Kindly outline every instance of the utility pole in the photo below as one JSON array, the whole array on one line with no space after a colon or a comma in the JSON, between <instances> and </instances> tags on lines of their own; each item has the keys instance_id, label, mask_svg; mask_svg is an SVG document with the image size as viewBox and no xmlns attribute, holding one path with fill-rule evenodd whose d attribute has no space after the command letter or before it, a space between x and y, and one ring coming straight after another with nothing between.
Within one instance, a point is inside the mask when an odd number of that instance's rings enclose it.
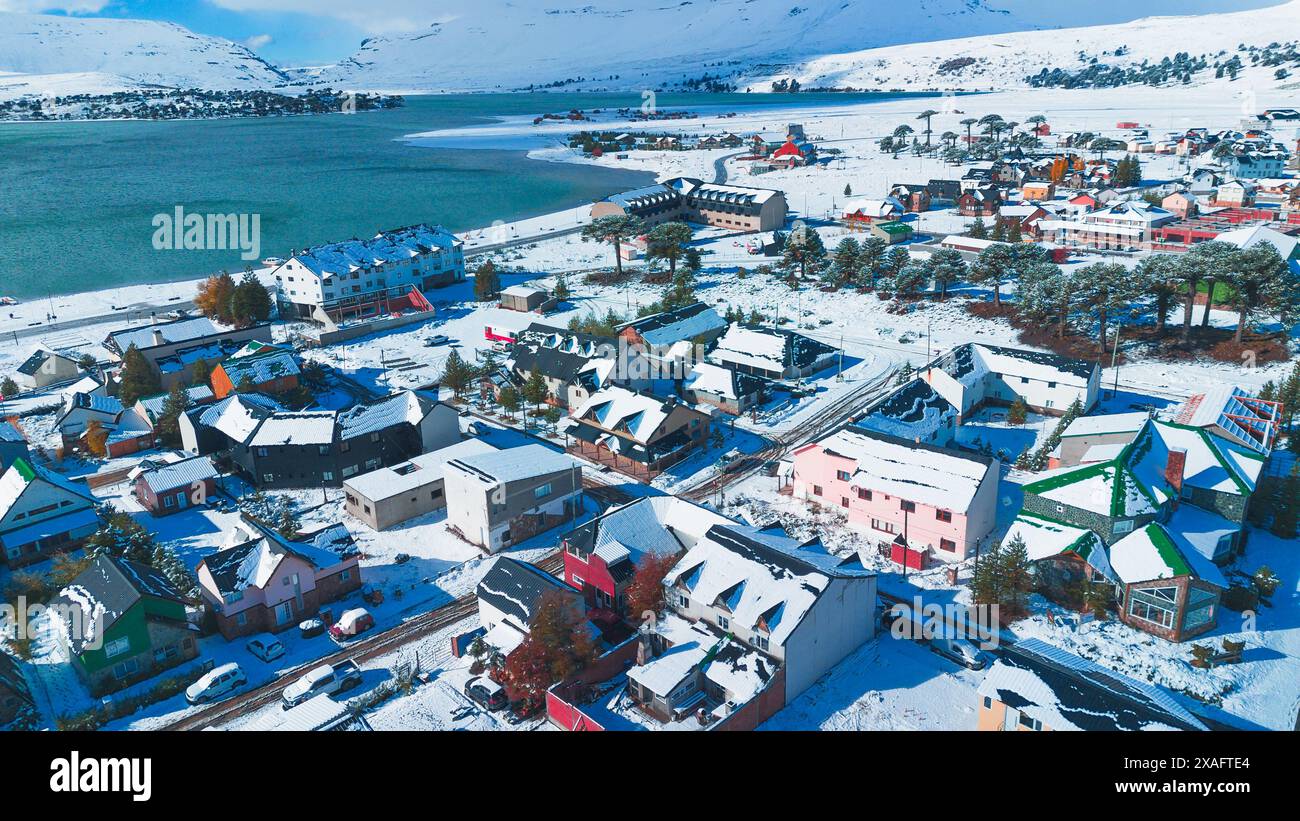
<instances>
[{"instance_id":1,"label":"utility pole","mask_svg":"<svg viewBox=\"0 0 1300 821\"><path fill-rule=\"evenodd\" d=\"M1117 396L1118 388L1119 371L1117 363L1117 357L1120 339L1120 335L1122 327L1122 323L1116 324L1116 332L1112 356L1112 361L1111 366L1114 371L1114 379L1111 397L1113 399Z\"/></svg>"}]
</instances>

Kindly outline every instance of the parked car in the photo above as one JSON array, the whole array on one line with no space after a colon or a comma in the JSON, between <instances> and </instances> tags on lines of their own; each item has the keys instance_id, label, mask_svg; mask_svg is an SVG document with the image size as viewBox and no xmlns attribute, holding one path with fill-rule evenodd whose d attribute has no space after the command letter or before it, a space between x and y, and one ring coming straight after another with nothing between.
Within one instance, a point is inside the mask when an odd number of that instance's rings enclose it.
<instances>
[{"instance_id":1,"label":"parked car","mask_svg":"<svg viewBox=\"0 0 1300 821\"><path fill-rule=\"evenodd\" d=\"M988 664L988 654L983 651L972 641L962 638L947 638L935 637L930 640L930 646L933 651L950 659L972 670L981 670Z\"/></svg>"},{"instance_id":2,"label":"parked car","mask_svg":"<svg viewBox=\"0 0 1300 821\"><path fill-rule=\"evenodd\" d=\"M450 340L448 336L443 334L436 334L427 338L424 344L429 347L440 346L448 343Z\"/></svg>"},{"instance_id":3,"label":"parked car","mask_svg":"<svg viewBox=\"0 0 1300 821\"><path fill-rule=\"evenodd\" d=\"M215 700L230 694L235 690L247 684L247 679L239 664L232 662L215 668L204 674L185 690L185 697L188 703L195 705Z\"/></svg>"},{"instance_id":4,"label":"parked car","mask_svg":"<svg viewBox=\"0 0 1300 821\"><path fill-rule=\"evenodd\" d=\"M363 608L356 608L345 611L341 616L338 621L329 628L330 635L336 639L340 639L354 637L373 627L375 622L373 616Z\"/></svg>"},{"instance_id":5,"label":"parked car","mask_svg":"<svg viewBox=\"0 0 1300 821\"><path fill-rule=\"evenodd\" d=\"M465 694L473 701L489 711L501 710L507 706L508 700L504 688L499 684L483 676L477 676L466 682L464 689Z\"/></svg>"},{"instance_id":6,"label":"parked car","mask_svg":"<svg viewBox=\"0 0 1300 821\"><path fill-rule=\"evenodd\" d=\"M361 671L355 661L347 660L334 664L323 664L306 673L282 692L282 709L288 709L318 695L340 693L359 685L362 679Z\"/></svg>"},{"instance_id":7,"label":"parked car","mask_svg":"<svg viewBox=\"0 0 1300 821\"><path fill-rule=\"evenodd\" d=\"M303 621L298 625L300 632L300 636L305 639L313 638L326 633L326 626L324 621L320 618L315 617Z\"/></svg>"},{"instance_id":8,"label":"parked car","mask_svg":"<svg viewBox=\"0 0 1300 821\"><path fill-rule=\"evenodd\" d=\"M246 649L256 657L265 662L270 662L284 655L285 649L282 643L272 635L263 633L252 637L246 644Z\"/></svg>"}]
</instances>

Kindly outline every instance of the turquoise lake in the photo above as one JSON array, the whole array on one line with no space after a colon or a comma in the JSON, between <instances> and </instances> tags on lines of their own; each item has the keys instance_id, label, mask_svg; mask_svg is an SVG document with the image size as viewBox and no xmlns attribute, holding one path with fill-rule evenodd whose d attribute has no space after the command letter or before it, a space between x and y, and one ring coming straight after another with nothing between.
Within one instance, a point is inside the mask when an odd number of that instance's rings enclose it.
<instances>
[{"instance_id":1,"label":"turquoise lake","mask_svg":"<svg viewBox=\"0 0 1300 821\"><path fill-rule=\"evenodd\" d=\"M490 122L496 117L641 106L638 94L501 94L410 96L402 109L346 115L154 122L116 121L0 124L0 294L25 298L199 277L221 269L244 270L238 251L155 251L153 217L183 207L188 214L260 214L261 256L282 255L293 249L419 222L439 223L453 230L464 230L578 206L653 180L648 173L526 159L523 148L423 147L401 141L404 134ZM659 107L684 107L703 113L769 107L835 105L913 95L664 94L657 100Z\"/></svg>"}]
</instances>

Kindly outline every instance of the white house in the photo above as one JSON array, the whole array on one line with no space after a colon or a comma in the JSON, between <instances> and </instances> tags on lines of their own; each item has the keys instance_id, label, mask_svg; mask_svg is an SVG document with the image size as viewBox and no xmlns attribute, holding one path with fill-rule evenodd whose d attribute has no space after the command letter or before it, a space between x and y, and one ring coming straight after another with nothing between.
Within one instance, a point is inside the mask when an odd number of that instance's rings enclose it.
<instances>
[{"instance_id":1,"label":"white house","mask_svg":"<svg viewBox=\"0 0 1300 821\"><path fill-rule=\"evenodd\" d=\"M447 461L443 467L448 527L490 553L496 553L575 517L582 509L582 465L570 457L539 444L530 444L504 450L465 455Z\"/></svg>"},{"instance_id":2,"label":"white house","mask_svg":"<svg viewBox=\"0 0 1300 821\"><path fill-rule=\"evenodd\" d=\"M14 372L13 379L23 389L32 390L77 379L80 369L76 361L67 356L45 348L38 348Z\"/></svg>"},{"instance_id":3,"label":"white house","mask_svg":"<svg viewBox=\"0 0 1300 821\"><path fill-rule=\"evenodd\" d=\"M320 245L296 253L274 270L278 301L285 315L301 318L311 317L319 307L327 312L339 307L364 304L403 297L414 287L422 291L465 280L463 241L440 226L421 224L378 233L369 240L350 240Z\"/></svg>"},{"instance_id":4,"label":"white house","mask_svg":"<svg viewBox=\"0 0 1300 821\"><path fill-rule=\"evenodd\" d=\"M485 628L484 642L505 656L517 647L527 635L538 604L547 593L562 595L581 611L581 596L578 591L532 564L503 556L497 557L476 588L477 602L481 625Z\"/></svg>"},{"instance_id":5,"label":"white house","mask_svg":"<svg viewBox=\"0 0 1300 821\"><path fill-rule=\"evenodd\" d=\"M1054 354L967 342L942 355L927 367L921 377L958 410L960 423L985 404L1009 406L1019 397L1034 412L1062 416L1074 401L1078 399L1085 413L1097 402L1100 379L1100 365Z\"/></svg>"}]
</instances>

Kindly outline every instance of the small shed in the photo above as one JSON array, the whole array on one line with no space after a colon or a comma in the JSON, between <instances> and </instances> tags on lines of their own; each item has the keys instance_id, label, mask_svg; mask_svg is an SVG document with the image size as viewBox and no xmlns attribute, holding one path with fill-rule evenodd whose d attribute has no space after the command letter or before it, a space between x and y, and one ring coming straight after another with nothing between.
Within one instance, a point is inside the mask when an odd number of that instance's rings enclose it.
<instances>
[{"instance_id":1,"label":"small shed","mask_svg":"<svg viewBox=\"0 0 1300 821\"><path fill-rule=\"evenodd\" d=\"M541 310L548 300L549 294L544 288L521 284L508 287L502 290L500 294L500 307L505 309L526 312Z\"/></svg>"}]
</instances>

